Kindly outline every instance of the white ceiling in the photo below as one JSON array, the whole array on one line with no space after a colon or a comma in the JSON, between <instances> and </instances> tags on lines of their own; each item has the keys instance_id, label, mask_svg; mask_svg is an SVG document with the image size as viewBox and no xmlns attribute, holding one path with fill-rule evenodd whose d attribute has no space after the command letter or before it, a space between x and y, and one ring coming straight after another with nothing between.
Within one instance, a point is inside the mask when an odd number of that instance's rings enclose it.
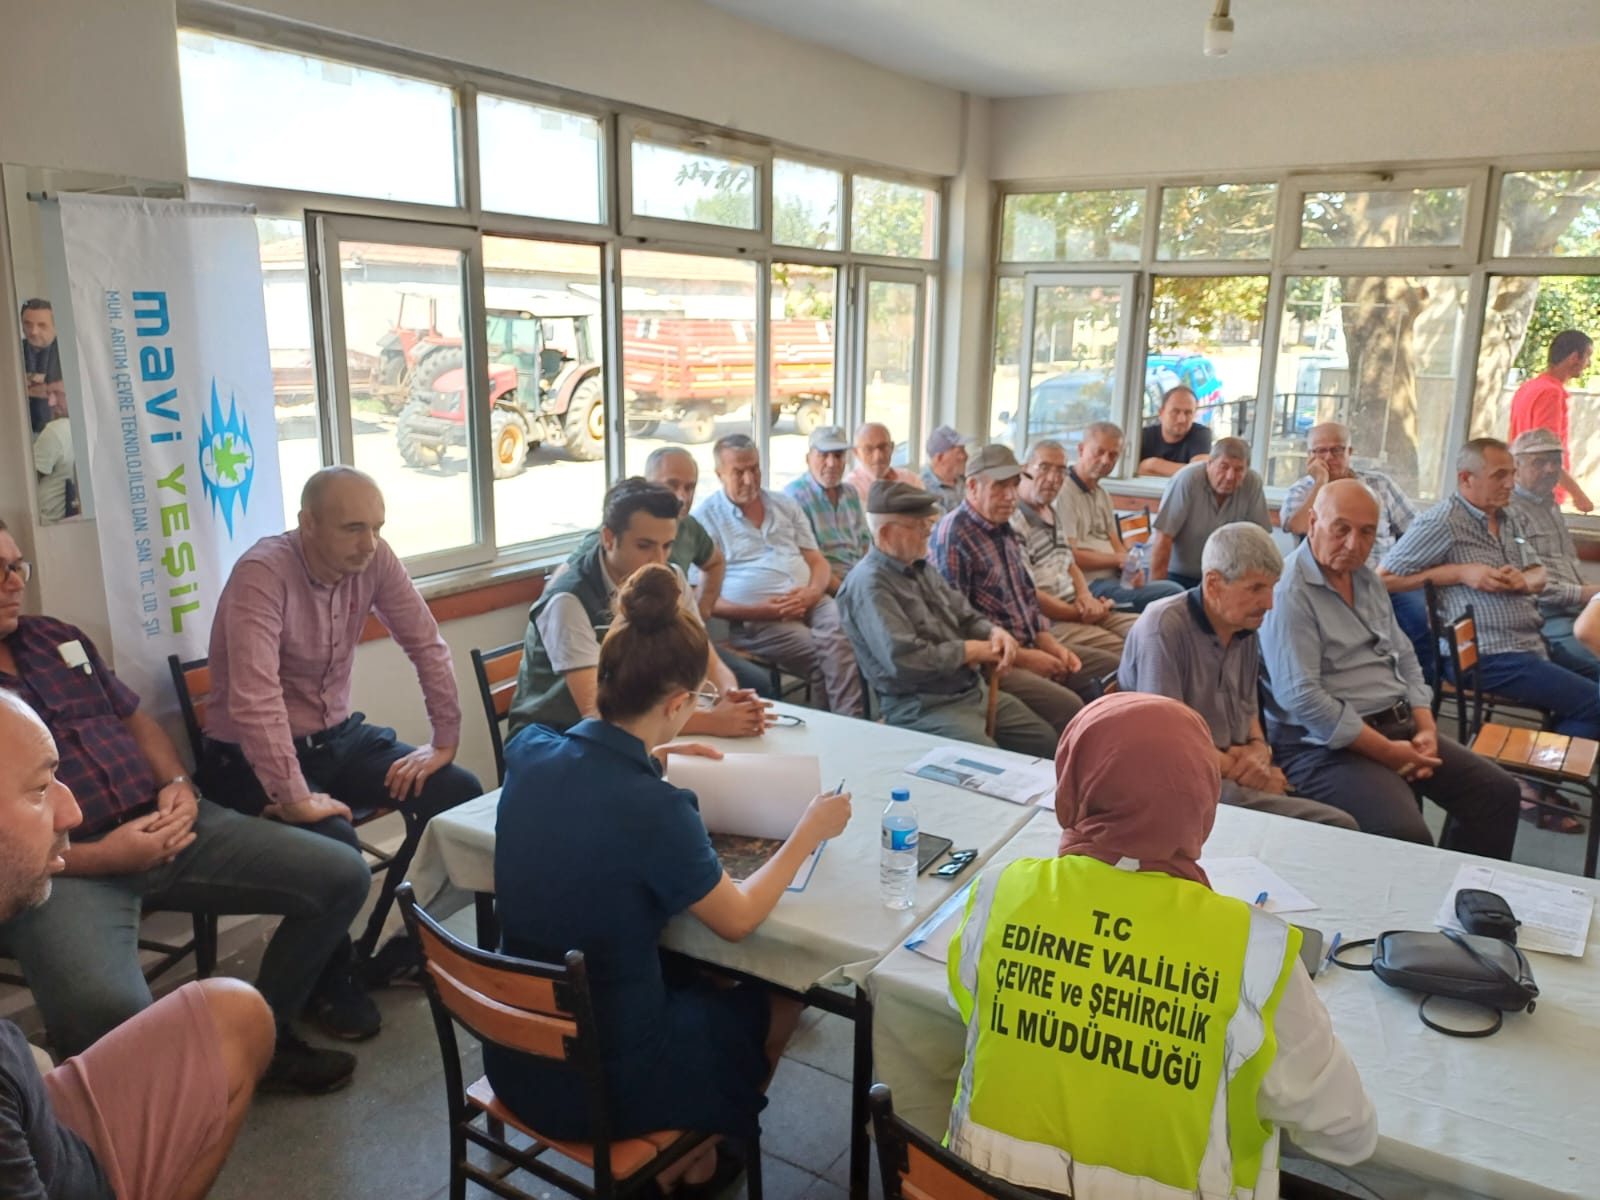
<instances>
[{"instance_id":1,"label":"white ceiling","mask_svg":"<svg viewBox=\"0 0 1600 1200\"><path fill-rule=\"evenodd\" d=\"M1296 72L1335 66L1600 45L1600 0L1232 0L1236 31L1232 53L1223 58L1204 58L1200 43L1214 0L705 0L713 6L799 38L829 46L903 73L985 96L1020 96L1108 90ZM1509 91L1538 87L1535 79L1485 81Z\"/></svg>"}]
</instances>

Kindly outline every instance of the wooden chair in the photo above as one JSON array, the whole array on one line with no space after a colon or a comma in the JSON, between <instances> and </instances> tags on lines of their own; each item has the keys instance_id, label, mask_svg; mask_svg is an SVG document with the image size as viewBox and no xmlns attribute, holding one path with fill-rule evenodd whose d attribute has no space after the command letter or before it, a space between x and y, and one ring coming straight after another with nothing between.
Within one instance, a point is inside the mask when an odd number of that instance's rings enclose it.
<instances>
[{"instance_id":1,"label":"wooden chair","mask_svg":"<svg viewBox=\"0 0 1600 1200\"><path fill-rule=\"evenodd\" d=\"M1134 544L1147 541L1152 536L1153 524L1150 510L1147 505L1143 510L1122 515L1118 517L1119 535L1124 544Z\"/></svg>"},{"instance_id":2,"label":"wooden chair","mask_svg":"<svg viewBox=\"0 0 1600 1200\"><path fill-rule=\"evenodd\" d=\"M1589 797L1587 842L1584 875L1593 879L1600 854L1600 823L1595 818L1600 809L1600 786L1596 783L1595 770L1600 741L1489 722L1482 724L1472 745L1474 752L1490 759L1515 776L1559 789L1578 790ZM1565 815L1574 815L1572 808L1547 800L1529 800L1539 807Z\"/></svg>"},{"instance_id":3,"label":"wooden chair","mask_svg":"<svg viewBox=\"0 0 1600 1200\"><path fill-rule=\"evenodd\" d=\"M1426 603L1430 629L1439 652L1440 666L1433 681L1431 707L1437 721L1444 701L1452 702L1456 712L1457 741L1464 745L1473 739L1484 722L1501 713L1509 713L1541 729L1547 729L1554 723L1550 711L1488 692L1482 684L1474 608L1469 604L1461 616L1446 624L1442 619L1436 590L1431 582L1425 584Z\"/></svg>"},{"instance_id":4,"label":"wooden chair","mask_svg":"<svg viewBox=\"0 0 1600 1200\"><path fill-rule=\"evenodd\" d=\"M993 1176L968 1163L894 1114L890 1089L884 1084L875 1084L868 1095L878 1156L884 1200L982 1200L985 1196L997 1200L1039 1200L1036 1194Z\"/></svg>"},{"instance_id":5,"label":"wooden chair","mask_svg":"<svg viewBox=\"0 0 1600 1200\"><path fill-rule=\"evenodd\" d=\"M393 902L394 891L402 880L391 868L395 862L409 863L425 825L401 809L406 832L401 847L391 854L358 839L359 850L370 859L373 876L384 876L379 895L360 938L355 943L358 957L371 956ZM168 664L197 770L205 754L204 723L211 683L211 672L206 658L184 662L176 655L169 655ZM388 807L377 807L368 809L352 809L352 824L358 828L398 810Z\"/></svg>"},{"instance_id":6,"label":"wooden chair","mask_svg":"<svg viewBox=\"0 0 1600 1200\"><path fill-rule=\"evenodd\" d=\"M523 655L524 644L521 640L485 651L473 648L470 654L489 728L499 782L503 785L505 776L504 743L501 726L507 720Z\"/></svg>"},{"instance_id":7,"label":"wooden chair","mask_svg":"<svg viewBox=\"0 0 1600 1200\"><path fill-rule=\"evenodd\" d=\"M706 1143L713 1135L682 1131L661 1131L634 1138L614 1139L610 1133L610 1110L584 955L569 951L563 965L532 962L478 950L455 938L418 906L409 883L396 894L407 928L421 947L425 965L423 976L443 1060L450 1125L450 1198L464 1200L469 1180L507 1199L535 1200L534 1194L513 1186L508 1179L520 1170L585 1200L608 1200L642 1193L661 1172ZM532 1129L496 1098L486 1076L464 1086L455 1028L458 1024L481 1042L565 1064L582 1079L594 1140L586 1143L553 1140ZM748 1193L750 1200L762 1200L759 1142L747 1147ZM592 1184L565 1172L543 1158L550 1149L592 1170ZM504 1164L493 1170L468 1159L468 1142L484 1148ZM526 1149L513 1146L504 1136L507 1124L533 1141Z\"/></svg>"}]
</instances>

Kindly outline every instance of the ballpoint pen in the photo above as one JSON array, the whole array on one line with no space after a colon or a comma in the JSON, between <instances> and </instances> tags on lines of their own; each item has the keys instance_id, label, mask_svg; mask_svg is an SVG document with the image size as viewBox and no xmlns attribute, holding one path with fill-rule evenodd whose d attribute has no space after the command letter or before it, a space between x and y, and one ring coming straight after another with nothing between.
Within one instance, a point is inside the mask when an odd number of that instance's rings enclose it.
<instances>
[{"instance_id":1,"label":"ballpoint pen","mask_svg":"<svg viewBox=\"0 0 1600 1200\"><path fill-rule=\"evenodd\" d=\"M1263 891L1259 893L1254 902L1254 906L1259 908L1264 906L1268 899L1268 891Z\"/></svg>"},{"instance_id":2,"label":"ballpoint pen","mask_svg":"<svg viewBox=\"0 0 1600 1200\"><path fill-rule=\"evenodd\" d=\"M1323 969L1334 963L1336 954L1342 939L1342 931L1336 931L1332 939L1323 963Z\"/></svg>"}]
</instances>

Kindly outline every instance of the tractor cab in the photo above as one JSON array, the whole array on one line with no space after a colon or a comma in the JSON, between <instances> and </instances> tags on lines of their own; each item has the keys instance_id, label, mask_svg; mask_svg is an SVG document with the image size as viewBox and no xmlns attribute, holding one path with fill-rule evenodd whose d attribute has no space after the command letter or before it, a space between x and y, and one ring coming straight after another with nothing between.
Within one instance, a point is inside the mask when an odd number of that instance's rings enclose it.
<instances>
[{"instance_id":1,"label":"tractor cab","mask_svg":"<svg viewBox=\"0 0 1600 1200\"><path fill-rule=\"evenodd\" d=\"M518 402L530 411L537 411L548 382L543 364L551 352L544 344L543 322L529 311L493 309L487 313L487 339L492 365L502 369L490 371L496 380L495 395L499 400L509 388L504 388L500 377L504 368L509 367L515 370L515 391Z\"/></svg>"}]
</instances>

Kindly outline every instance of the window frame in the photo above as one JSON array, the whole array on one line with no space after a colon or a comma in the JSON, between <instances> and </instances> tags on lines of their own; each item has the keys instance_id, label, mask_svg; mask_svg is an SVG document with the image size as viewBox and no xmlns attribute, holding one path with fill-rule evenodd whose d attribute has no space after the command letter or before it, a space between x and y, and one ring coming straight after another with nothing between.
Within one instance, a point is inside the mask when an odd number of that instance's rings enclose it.
<instances>
[{"instance_id":1,"label":"window frame","mask_svg":"<svg viewBox=\"0 0 1600 1200\"><path fill-rule=\"evenodd\" d=\"M684 241L703 246L722 246L743 252L770 247L771 148L686 125L678 125L629 115L619 118L616 166L619 181L621 232L625 237ZM635 143L642 143L675 149L688 154L702 153L750 166L755 172L755 192L751 200L756 224L752 228L737 228L683 219L663 218L642 213L637 209L632 158Z\"/></svg>"},{"instance_id":2,"label":"window frame","mask_svg":"<svg viewBox=\"0 0 1600 1200\"><path fill-rule=\"evenodd\" d=\"M1564 256L1494 255L1494 245L1506 177L1515 174L1534 174L1550 171L1600 171L1600 157L1591 157L1501 166L1494 170L1484 227L1483 260L1493 273L1499 275L1547 274L1600 275L1600 256ZM1571 269L1550 270L1552 264Z\"/></svg>"},{"instance_id":3,"label":"window frame","mask_svg":"<svg viewBox=\"0 0 1600 1200\"><path fill-rule=\"evenodd\" d=\"M1428 169L1320 174L1291 174L1281 187L1279 208L1282 256L1274 263L1301 275L1319 268L1343 274L1374 274L1373 262L1382 262L1376 273L1432 274L1470 268L1478 262L1490 180L1488 167L1456 169ZM1400 191L1458 187L1466 190L1460 245L1379 247L1305 247L1300 245L1305 198L1312 193L1332 191Z\"/></svg>"}]
</instances>

